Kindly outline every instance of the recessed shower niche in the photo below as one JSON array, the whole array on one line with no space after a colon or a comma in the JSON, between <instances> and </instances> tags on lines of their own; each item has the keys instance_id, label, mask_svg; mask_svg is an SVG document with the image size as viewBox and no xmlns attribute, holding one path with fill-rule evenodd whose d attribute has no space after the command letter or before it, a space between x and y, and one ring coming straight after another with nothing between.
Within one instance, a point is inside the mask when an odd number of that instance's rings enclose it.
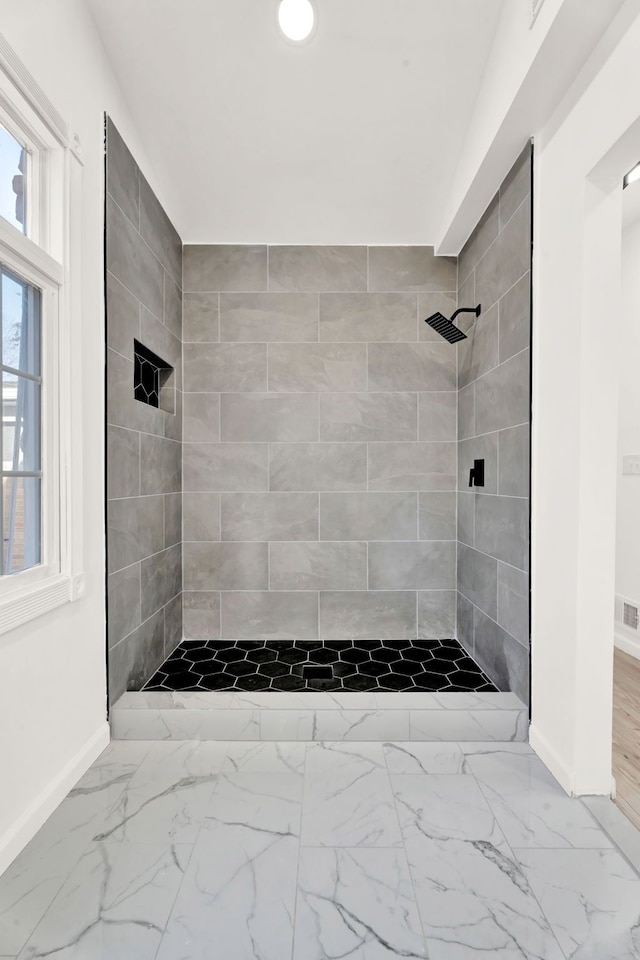
<instances>
[{"instance_id":1,"label":"recessed shower niche","mask_svg":"<svg viewBox=\"0 0 640 960\"><path fill-rule=\"evenodd\" d=\"M134 338L134 395L136 400L169 413L175 414L175 384L174 369L171 365Z\"/></svg>"}]
</instances>

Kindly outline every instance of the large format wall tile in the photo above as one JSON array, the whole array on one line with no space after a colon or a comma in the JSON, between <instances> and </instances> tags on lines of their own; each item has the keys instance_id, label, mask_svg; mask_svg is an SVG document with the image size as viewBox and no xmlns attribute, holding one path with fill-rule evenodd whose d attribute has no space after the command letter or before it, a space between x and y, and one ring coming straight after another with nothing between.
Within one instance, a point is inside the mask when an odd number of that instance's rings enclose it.
<instances>
[{"instance_id":1,"label":"large format wall tile","mask_svg":"<svg viewBox=\"0 0 640 960\"><path fill-rule=\"evenodd\" d=\"M186 344L184 346L184 385L188 392L256 391L263 392L267 389L267 349L265 344L255 343L246 344L212 343Z\"/></svg>"},{"instance_id":2,"label":"large format wall tile","mask_svg":"<svg viewBox=\"0 0 640 960\"><path fill-rule=\"evenodd\" d=\"M209 592L203 591L191 592L185 591L183 595L183 609L184 635L186 639L216 640L220 639L220 594L216 592Z\"/></svg>"},{"instance_id":3,"label":"large format wall tile","mask_svg":"<svg viewBox=\"0 0 640 960\"><path fill-rule=\"evenodd\" d=\"M369 490L454 490L456 483L456 443L404 442L390 442L388 443L369 443L368 450Z\"/></svg>"},{"instance_id":4,"label":"large format wall tile","mask_svg":"<svg viewBox=\"0 0 640 960\"><path fill-rule=\"evenodd\" d=\"M220 298L220 341L276 342L301 341L318 341L318 296L311 293L221 293Z\"/></svg>"},{"instance_id":5,"label":"large format wall tile","mask_svg":"<svg viewBox=\"0 0 640 960\"><path fill-rule=\"evenodd\" d=\"M507 564L499 562L498 567L497 596L497 620L499 624L523 645L528 646L529 642L529 577L527 573Z\"/></svg>"},{"instance_id":6,"label":"large format wall tile","mask_svg":"<svg viewBox=\"0 0 640 960\"><path fill-rule=\"evenodd\" d=\"M458 347L458 387L464 387L471 383L479 377L496 367L499 361L499 311L497 303L486 312L483 312L480 317L475 320L468 334L468 338L460 343Z\"/></svg>"},{"instance_id":7,"label":"large format wall tile","mask_svg":"<svg viewBox=\"0 0 640 960\"><path fill-rule=\"evenodd\" d=\"M464 544L458 543L458 558L457 569L458 589L470 601L495 619L497 612L497 560L473 549Z\"/></svg>"},{"instance_id":8,"label":"large format wall tile","mask_svg":"<svg viewBox=\"0 0 640 960\"><path fill-rule=\"evenodd\" d=\"M222 493L221 500L222 539L232 541L254 540L259 541L306 541L318 538L319 513L319 495L314 492L271 492L267 493Z\"/></svg>"},{"instance_id":9,"label":"large format wall tile","mask_svg":"<svg viewBox=\"0 0 640 960\"><path fill-rule=\"evenodd\" d=\"M320 439L328 441L372 441L417 440L417 395L413 393L386 393L322 394L320 398Z\"/></svg>"},{"instance_id":10,"label":"large format wall tile","mask_svg":"<svg viewBox=\"0 0 640 960\"><path fill-rule=\"evenodd\" d=\"M411 341L417 339L416 311L417 307L416 295L409 293L329 293L320 295L320 341Z\"/></svg>"},{"instance_id":11,"label":"large format wall tile","mask_svg":"<svg viewBox=\"0 0 640 960\"><path fill-rule=\"evenodd\" d=\"M268 549L266 543L184 542L184 588L189 591L198 590L212 591L268 589Z\"/></svg>"},{"instance_id":12,"label":"large format wall tile","mask_svg":"<svg viewBox=\"0 0 640 960\"><path fill-rule=\"evenodd\" d=\"M164 549L164 505L162 496L146 496L137 498L111 500L108 505L107 518L107 537L109 572L113 572Z\"/></svg>"},{"instance_id":13,"label":"large format wall tile","mask_svg":"<svg viewBox=\"0 0 640 960\"><path fill-rule=\"evenodd\" d=\"M367 544L359 542L275 542L270 545L269 561L270 579L269 584L271 590L367 590Z\"/></svg>"},{"instance_id":14,"label":"large format wall tile","mask_svg":"<svg viewBox=\"0 0 640 960\"><path fill-rule=\"evenodd\" d=\"M181 476L182 471L181 456L181 444L176 441L157 437L141 433L140 442L140 456L143 467L141 474L141 495L147 495L178 492L182 489Z\"/></svg>"},{"instance_id":15,"label":"large format wall tile","mask_svg":"<svg viewBox=\"0 0 640 960\"><path fill-rule=\"evenodd\" d=\"M107 192L137 229L139 225L139 171L136 163L114 124L107 117Z\"/></svg>"},{"instance_id":16,"label":"large format wall tile","mask_svg":"<svg viewBox=\"0 0 640 960\"><path fill-rule=\"evenodd\" d=\"M495 303L504 294L530 269L531 253L530 225L531 219L529 204L523 203L516 212L476 267L476 298L486 310Z\"/></svg>"},{"instance_id":17,"label":"large format wall tile","mask_svg":"<svg viewBox=\"0 0 640 960\"><path fill-rule=\"evenodd\" d=\"M475 428L477 434L483 434L528 422L530 410L529 360L529 351L525 350L496 367L476 382L475 391Z\"/></svg>"},{"instance_id":18,"label":"large format wall tile","mask_svg":"<svg viewBox=\"0 0 640 960\"><path fill-rule=\"evenodd\" d=\"M271 246L269 250L269 289L273 291L363 291L367 289L367 248L363 246Z\"/></svg>"},{"instance_id":19,"label":"large format wall tile","mask_svg":"<svg viewBox=\"0 0 640 960\"><path fill-rule=\"evenodd\" d=\"M458 304L482 303L483 313L472 325L463 327L468 337L458 345L459 385L458 422L458 581L457 638L474 655L495 683L528 701L529 586L528 565L529 542L529 451L531 307L531 148L528 143L466 244L459 258ZM468 478L474 459L485 459L485 487L469 489Z\"/></svg>"},{"instance_id":20,"label":"large format wall tile","mask_svg":"<svg viewBox=\"0 0 640 960\"><path fill-rule=\"evenodd\" d=\"M421 343L370 343L368 354L368 381L370 390L407 391L447 391L456 389L456 358L455 349L445 342L423 342Z\"/></svg>"},{"instance_id":21,"label":"large format wall tile","mask_svg":"<svg viewBox=\"0 0 640 960\"><path fill-rule=\"evenodd\" d=\"M144 176L140 174L140 233L143 239L148 245L176 283L180 284L182 280L182 245L180 237L163 209Z\"/></svg>"},{"instance_id":22,"label":"large format wall tile","mask_svg":"<svg viewBox=\"0 0 640 960\"><path fill-rule=\"evenodd\" d=\"M456 539L456 516L457 496L455 492L431 492L419 494L419 539L434 541L451 541Z\"/></svg>"},{"instance_id":23,"label":"large format wall tile","mask_svg":"<svg viewBox=\"0 0 640 960\"><path fill-rule=\"evenodd\" d=\"M219 294L215 292L194 293L184 293L183 300L183 336L184 342L215 342L219 340Z\"/></svg>"},{"instance_id":24,"label":"large format wall tile","mask_svg":"<svg viewBox=\"0 0 640 960\"><path fill-rule=\"evenodd\" d=\"M108 308L105 318L107 345L128 359L133 361L133 341L140 338L139 311L139 302L127 288L111 274L107 272L106 279L106 293Z\"/></svg>"},{"instance_id":25,"label":"large format wall tile","mask_svg":"<svg viewBox=\"0 0 640 960\"><path fill-rule=\"evenodd\" d=\"M267 289L267 247L260 245L186 245L183 254L183 289L188 292L217 291L259 291Z\"/></svg>"},{"instance_id":26,"label":"large format wall tile","mask_svg":"<svg viewBox=\"0 0 640 960\"><path fill-rule=\"evenodd\" d=\"M316 441L318 437L318 396L312 393L298 394L258 394L224 393L221 397L220 423L221 427L221 440L227 441Z\"/></svg>"},{"instance_id":27,"label":"large format wall tile","mask_svg":"<svg viewBox=\"0 0 640 960\"><path fill-rule=\"evenodd\" d=\"M430 589L455 589L456 545L454 541L430 541L428 542L407 542L369 543L369 588L373 590Z\"/></svg>"},{"instance_id":28,"label":"large format wall tile","mask_svg":"<svg viewBox=\"0 0 640 960\"><path fill-rule=\"evenodd\" d=\"M409 492L405 493L370 493L321 493L320 498L320 539L325 540L361 540L365 541L386 540L417 540L417 494Z\"/></svg>"},{"instance_id":29,"label":"large format wall tile","mask_svg":"<svg viewBox=\"0 0 640 960\"><path fill-rule=\"evenodd\" d=\"M216 492L190 492L183 493L183 537L185 541L193 540L216 541L221 539L220 530L221 494Z\"/></svg>"},{"instance_id":30,"label":"large format wall tile","mask_svg":"<svg viewBox=\"0 0 640 960\"><path fill-rule=\"evenodd\" d=\"M422 441L453 441L457 439L456 428L456 416L457 396L456 392L423 392L418 394L418 412L419 434L418 439Z\"/></svg>"},{"instance_id":31,"label":"large format wall tile","mask_svg":"<svg viewBox=\"0 0 640 960\"><path fill-rule=\"evenodd\" d=\"M164 610L160 609L145 621L135 630L109 651L109 692L111 701L115 702L125 690L139 690L164 660L165 652L164 631L165 627Z\"/></svg>"},{"instance_id":32,"label":"large format wall tile","mask_svg":"<svg viewBox=\"0 0 640 960\"><path fill-rule=\"evenodd\" d=\"M498 493L503 495L525 497L529 497L530 459L530 444L529 425L525 424L521 426L503 430L498 433Z\"/></svg>"},{"instance_id":33,"label":"large format wall tile","mask_svg":"<svg viewBox=\"0 0 640 960\"><path fill-rule=\"evenodd\" d=\"M226 592L221 594L222 630L222 639L314 639L318 638L318 592L274 592Z\"/></svg>"},{"instance_id":34,"label":"large format wall tile","mask_svg":"<svg viewBox=\"0 0 640 960\"><path fill-rule=\"evenodd\" d=\"M269 390L284 392L346 392L367 390L366 345L356 343L322 343L314 344L281 343L268 345L269 373Z\"/></svg>"},{"instance_id":35,"label":"large format wall tile","mask_svg":"<svg viewBox=\"0 0 640 960\"><path fill-rule=\"evenodd\" d=\"M124 429L113 426L107 426L107 498L112 499L126 497L137 497L140 493L140 434L136 431Z\"/></svg>"},{"instance_id":36,"label":"large format wall tile","mask_svg":"<svg viewBox=\"0 0 640 960\"><path fill-rule=\"evenodd\" d=\"M165 547L169 547L182 541L182 492L172 493L164 495Z\"/></svg>"},{"instance_id":37,"label":"large format wall tile","mask_svg":"<svg viewBox=\"0 0 640 960\"><path fill-rule=\"evenodd\" d=\"M126 689L139 688L182 639L182 392L182 242L112 123L107 121L106 311L107 351L106 390L107 426L107 520L109 660L109 695L112 703ZM155 408L134 398L134 339L141 342L173 367L174 402L171 410Z\"/></svg>"},{"instance_id":38,"label":"large format wall tile","mask_svg":"<svg viewBox=\"0 0 640 960\"><path fill-rule=\"evenodd\" d=\"M139 626L141 621L140 564L136 563L108 576L108 635L109 647L113 646Z\"/></svg>"},{"instance_id":39,"label":"large format wall tile","mask_svg":"<svg viewBox=\"0 0 640 960\"><path fill-rule=\"evenodd\" d=\"M475 545L477 549L498 559L524 570L528 569L529 545L529 504L527 499L498 496L485 496L479 495L476 500L475 517Z\"/></svg>"},{"instance_id":40,"label":"large format wall tile","mask_svg":"<svg viewBox=\"0 0 640 960\"><path fill-rule=\"evenodd\" d=\"M531 283L530 272L527 272L501 299L499 303L499 358L501 363L530 346L531 338Z\"/></svg>"},{"instance_id":41,"label":"large format wall tile","mask_svg":"<svg viewBox=\"0 0 640 960\"><path fill-rule=\"evenodd\" d=\"M141 561L141 615L143 621L174 597L180 592L182 580L181 547L179 544Z\"/></svg>"},{"instance_id":42,"label":"large format wall tile","mask_svg":"<svg viewBox=\"0 0 640 960\"><path fill-rule=\"evenodd\" d=\"M418 637L428 639L446 639L454 637L456 632L456 590L422 590L418 592Z\"/></svg>"},{"instance_id":43,"label":"large format wall tile","mask_svg":"<svg viewBox=\"0 0 640 960\"><path fill-rule=\"evenodd\" d=\"M499 220L499 196L496 194L483 214L460 254L458 261L458 278L460 287L464 286L464 283L497 237L500 229ZM472 305L465 299L460 301L460 305Z\"/></svg>"},{"instance_id":44,"label":"large format wall tile","mask_svg":"<svg viewBox=\"0 0 640 960\"><path fill-rule=\"evenodd\" d=\"M503 629L492 619L476 608L475 613L474 657L501 690L509 690L515 693L526 703L529 698L529 649L522 645Z\"/></svg>"},{"instance_id":45,"label":"large format wall tile","mask_svg":"<svg viewBox=\"0 0 640 960\"><path fill-rule=\"evenodd\" d=\"M285 491L365 490L366 486L367 465L366 460L366 443L271 443L270 448L270 489Z\"/></svg>"},{"instance_id":46,"label":"large format wall tile","mask_svg":"<svg viewBox=\"0 0 640 960\"><path fill-rule=\"evenodd\" d=\"M107 258L106 262L107 268L133 295L159 318L163 316L164 290L164 271L162 265L149 248L141 239L136 229L112 199L107 197Z\"/></svg>"},{"instance_id":47,"label":"large format wall tile","mask_svg":"<svg viewBox=\"0 0 640 960\"><path fill-rule=\"evenodd\" d=\"M188 442L218 442L220 438L220 396L216 393L185 393L183 397L183 441Z\"/></svg>"},{"instance_id":48,"label":"large format wall tile","mask_svg":"<svg viewBox=\"0 0 640 960\"><path fill-rule=\"evenodd\" d=\"M435 257L433 247L425 246L381 246L369 248L369 286L371 290L408 291L452 291L456 289L457 275L457 263L455 258Z\"/></svg>"},{"instance_id":49,"label":"large format wall tile","mask_svg":"<svg viewBox=\"0 0 640 960\"><path fill-rule=\"evenodd\" d=\"M185 443L183 447L183 487L185 491L256 490L268 490L268 445L264 443L223 443L217 444Z\"/></svg>"},{"instance_id":50,"label":"large format wall tile","mask_svg":"<svg viewBox=\"0 0 640 960\"><path fill-rule=\"evenodd\" d=\"M324 640L377 638L385 639L416 636L416 595L414 591L391 592L378 591L358 592L320 592L320 634Z\"/></svg>"},{"instance_id":51,"label":"large format wall tile","mask_svg":"<svg viewBox=\"0 0 640 960\"><path fill-rule=\"evenodd\" d=\"M531 156L532 150L531 144L529 141L502 184L499 191L499 209L500 229L505 226L525 199L530 199L532 172Z\"/></svg>"}]
</instances>

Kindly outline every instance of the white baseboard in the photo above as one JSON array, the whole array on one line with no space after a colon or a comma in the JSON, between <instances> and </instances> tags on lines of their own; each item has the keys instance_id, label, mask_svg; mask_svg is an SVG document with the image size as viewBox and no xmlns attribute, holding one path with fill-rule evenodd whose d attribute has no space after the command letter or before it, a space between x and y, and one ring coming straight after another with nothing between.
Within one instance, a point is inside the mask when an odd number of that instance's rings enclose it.
<instances>
[{"instance_id":1,"label":"white baseboard","mask_svg":"<svg viewBox=\"0 0 640 960\"><path fill-rule=\"evenodd\" d=\"M574 779L571 772L560 758L555 749L551 747L547 740L539 731L534 722L529 727L529 743L532 748L560 784L570 796L574 796Z\"/></svg>"},{"instance_id":2,"label":"white baseboard","mask_svg":"<svg viewBox=\"0 0 640 960\"><path fill-rule=\"evenodd\" d=\"M640 659L640 640L615 630L614 633L614 643L617 648L637 659Z\"/></svg>"},{"instance_id":3,"label":"white baseboard","mask_svg":"<svg viewBox=\"0 0 640 960\"><path fill-rule=\"evenodd\" d=\"M35 835L40 828L93 762L110 742L110 731L109 726L105 721L77 753L29 806L12 826L0 839L0 876Z\"/></svg>"}]
</instances>

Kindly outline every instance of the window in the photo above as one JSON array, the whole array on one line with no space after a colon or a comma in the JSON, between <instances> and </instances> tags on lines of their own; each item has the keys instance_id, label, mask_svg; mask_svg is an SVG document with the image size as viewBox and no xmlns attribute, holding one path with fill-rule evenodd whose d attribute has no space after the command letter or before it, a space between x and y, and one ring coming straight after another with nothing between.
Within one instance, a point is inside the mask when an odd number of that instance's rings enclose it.
<instances>
[{"instance_id":1,"label":"window","mask_svg":"<svg viewBox=\"0 0 640 960\"><path fill-rule=\"evenodd\" d=\"M14 225L24 233L26 232L26 177L25 172L27 156L26 145L16 140L0 123L0 215L10 223Z\"/></svg>"},{"instance_id":2,"label":"window","mask_svg":"<svg viewBox=\"0 0 640 960\"><path fill-rule=\"evenodd\" d=\"M40 290L0 266L1 364L2 433L0 439L2 454L0 524L2 535L2 552L0 556L0 576L16 573L38 565L41 561L41 407Z\"/></svg>"},{"instance_id":3,"label":"window","mask_svg":"<svg viewBox=\"0 0 640 960\"><path fill-rule=\"evenodd\" d=\"M80 431L81 406L76 378L70 373L78 367L81 332L79 305L79 208L81 167L77 146L59 114L0 35L0 403L2 411L0 482L0 634L83 594L84 580L81 569L82 461L73 439Z\"/></svg>"}]
</instances>

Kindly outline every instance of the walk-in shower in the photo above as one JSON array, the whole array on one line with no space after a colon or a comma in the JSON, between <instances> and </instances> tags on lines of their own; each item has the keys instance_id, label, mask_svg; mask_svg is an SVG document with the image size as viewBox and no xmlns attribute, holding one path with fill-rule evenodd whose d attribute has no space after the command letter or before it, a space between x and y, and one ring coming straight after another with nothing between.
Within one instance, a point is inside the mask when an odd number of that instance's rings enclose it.
<instances>
[{"instance_id":1,"label":"walk-in shower","mask_svg":"<svg viewBox=\"0 0 640 960\"><path fill-rule=\"evenodd\" d=\"M110 695L112 703L126 691L378 692L513 691L524 701L528 692L528 591L529 243L526 175L520 176L502 201L498 198L459 258L437 257L429 246L183 244L111 122L107 131L107 313L108 611ZM464 313L473 315L475 335L457 321Z\"/></svg>"}]
</instances>

